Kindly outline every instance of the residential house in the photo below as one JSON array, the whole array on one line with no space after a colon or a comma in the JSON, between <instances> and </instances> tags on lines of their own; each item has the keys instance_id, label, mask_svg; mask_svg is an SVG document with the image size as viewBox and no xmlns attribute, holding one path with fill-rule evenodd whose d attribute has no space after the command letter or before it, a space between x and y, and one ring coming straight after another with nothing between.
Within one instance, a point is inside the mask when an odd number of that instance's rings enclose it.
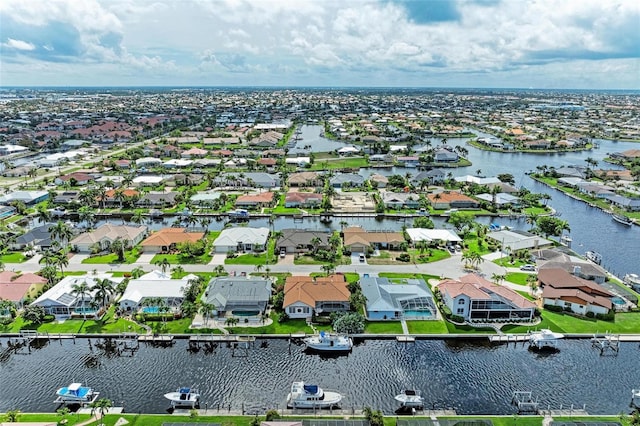
<instances>
[{"instance_id":1,"label":"residential house","mask_svg":"<svg viewBox=\"0 0 640 426\"><path fill-rule=\"evenodd\" d=\"M400 192L394 192L382 191L380 195L385 206L387 208L399 210L400 209L416 209L420 207L420 196L414 193Z\"/></svg>"},{"instance_id":2,"label":"residential house","mask_svg":"<svg viewBox=\"0 0 640 426\"><path fill-rule=\"evenodd\" d=\"M160 176L150 175L141 175L143 176L138 176L133 179L132 184L137 187L152 187L157 186L163 183L164 177Z\"/></svg>"},{"instance_id":3,"label":"residential house","mask_svg":"<svg viewBox=\"0 0 640 426\"><path fill-rule=\"evenodd\" d=\"M210 280L204 293L201 298L202 302L213 306L216 312L218 318L237 316L244 318L251 316L257 316L265 313L271 294L271 282L263 278L235 277L215 277Z\"/></svg>"},{"instance_id":4,"label":"residential house","mask_svg":"<svg viewBox=\"0 0 640 426\"><path fill-rule=\"evenodd\" d=\"M248 187L263 188L267 189L272 188L276 188L280 186L280 177L276 174L271 174L260 172L251 172L241 173L232 172L230 173L225 173L221 174L214 179L214 184L218 186L223 186L243 188Z\"/></svg>"},{"instance_id":5,"label":"residential house","mask_svg":"<svg viewBox=\"0 0 640 426\"><path fill-rule=\"evenodd\" d=\"M369 180L373 188L386 188L388 184L388 179L386 176L379 174L372 174L369 178Z\"/></svg>"},{"instance_id":6,"label":"residential house","mask_svg":"<svg viewBox=\"0 0 640 426\"><path fill-rule=\"evenodd\" d=\"M290 187L306 187L321 188L323 184L323 181L319 173L315 172L306 171L302 172L294 173L290 174L288 178L288 183Z\"/></svg>"},{"instance_id":7,"label":"residential house","mask_svg":"<svg viewBox=\"0 0 640 426\"><path fill-rule=\"evenodd\" d=\"M181 153L181 158L202 158L206 156L208 152L206 149L202 149L197 147L193 147Z\"/></svg>"},{"instance_id":8,"label":"residential house","mask_svg":"<svg viewBox=\"0 0 640 426\"><path fill-rule=\"evenodd\" d=\"M26 206L34 205L49 198L49 194L48 191L14 191L7 194L0 196L0 204L8 205L12 202L17 201L23 202Z\"/></svg>"},{"instance_id":9,"label":"residential house","mask_svg":"<svg viewBox=\"0 0 640 426\"><path fill-rule=\"evenodd\" d=\"M74 251L81 253L91 253L93 247L99 246L102 250L107 250L113 242L117 239L121 240L130 247L134 247L143 240L147 233L147 226L135 226L114 225L107 223L99 227L95 230L81 234L70 241L70 245L72 246Z\"/></svg>"},{"instance_id":10,"label":"residential house","mask_svg":"<svg viewBox=\"0 0 640 426\"><path fill-rule=\"evenodd\" d=\"M344 241L343 245L345 249L353 253L366 253L376 249L393 250L397 250L405 240L402 232L376 231L367 231L362 228L357 226L353 226L344 229L342 233Z\"/></svg>"},{"instance_id":11,"label":"residential house","mask_svg":"<svg viewBox=\"0 0 640 426\"><path fill-rule=\"evenodd\" d=\"M399 167L414 168L418 167L420 165L420 161L419 157L415 156L397 156L396 159L396 163L397 161Z\"/></svg>"},{"instance_id":12,"label":"residential house","mask_svg":"<svg viewBox=\"0 0 640 426\"><path fill-rule=\"evenodd\" d=\"M287 277L285 283L283 309L291 319L299 319L303 318L309 320L315 315L327 315L333 312L347 312L350 308L350 295L344 275L332 275L325 277L293 276Z\"/></svg>"},{"instance_id":13,"label":"residential house","mask_svg":"<svg viewBox=\"0 0 640 426\"><path fill-rule=\"evenodd\" d=\"M239 208L248 208L252 209L272 207L276 203L275 193L271 192L261 192L259 193L243 195L238 196L235 202L235 206Z\"/></svg>"},{"instance_id":14,"label":"residential house","mask_svg":"<svg viewBox=\"0 0 640 426\"><path fill-rule=\"evenodd\" d=\"M10 243L9 248L12 250L19 250L32 249L40 251L48 249L52 246L52 241L49 230L51 225L42 225L34 228L21 235L18 236Z\"/></svg>"},{"instance_id":15,"label":"residential house","mask_svg":"<svg viewBox=\"0 0 640 426\"><path fill-rule=\"evenodd\" d=\"M292 229L283 229L276 243L276 251L280 253L283 249L286 253L306 253L316 249L328 250L330 248L329 243L329 238L333 235L329 232L326 232L310 230Z\"/></svg>"},{"instance_id":16,"label":"residential house","mask_svg":"<svg viewBox=\"0 0 640 426\"><path fill-rule=\"evenodd\" d=\"M28 301L34 299L47 283L46 279L38 275L31 273L18 274L12 271L2 271L0 274L0 300L7 300L13 303L19 310Z\"/></svg>"},{"instance_id":17,"label":"residential house","mask_svg":"<svg viewBox=\"0 0 640 426\"><path fill-rule=\"evenodd\" d=\"M543 304L557 306L567 309L576 314L585 315L590 312L594 314L606 314L613 308L612 298L614 295L598 284L594 281L586 280L561 268L545 268L538 271L538 278L539 286L542 290Z\"/></svg>"},{"instance_id":18,"label":"residential house","mask_svg":"<svg viewBox=\"0 0 640 426\"><path fill-rule=\"evenodd\" d=\"M126 200L133 199L137 199L140 193L136 190L132 189L128 189L120 190L112 189L105 191L103 198L98 200L100 205L104 205L106 207L120 207Z\"/></svg>"},{"instance_id":19,"label":"residential house","mask_svg":"<svg viewBox=\"0 0 640 426\"><path fill-rule=\"evenodd\" d=\"M63 185L67 183L72 186L83 186L88 184L94 181L94 176L86 173L78 172L75 172L60 176L59 176L54 179L54 183L57 185Z\"/></svg>"},{"instance_id":20,"label":"residential house","mask_svg":"<svg viewBox=\"0 0 640 426\"><path fill-rule=\"evenodd\" d=\"M214 251L217 253L262 251L266 249L269 233L269 229L265 227L258 228L246 227L236 227L232 228L223 229L218 237L213 243Z\"/></svg>"},{"instance_id":21,"label":"residential house","mask_svg":"<svg viewBox=\"0 0 640 426\"><path fill-rule=\"evenodd\" d=\"M44 308L46 314L53 315L59 320L66 319L73 317L81 318L85 317L95 319L99 312L100 303L96 299L96 290L90 290L96 283L98 279L107 279L116 285L124 279L123 277L115 277L109 273L102 273L80 276L67 276L32 302L30 306L40 306ZM84 295L76 290L84 284L89 289Z\"/></svg>"},{"instance_id":22,"label":"residential house","mask_svg":"<svg viewBox=\"0 0 640 426\"><path fill-rule=\"evenodd\" d=\"M137 206L145 207L147 208L151 207L160 208L168 208L172 207L176 205L176 197L180 194L176 191L161 192L159 191L155 192L151 191L142 194L136 203Z\"/></svg>"},{"instance_id":23,"label":"residential house","mask_svg":"<svg viewBox=\"0 0 640 426\"><path fill-rule=\"evenodd\" d=\"M338 189L346 187L347 188L355 188L362 187L365 182L365 180L363 176L353 173L340 173L331 177L329 181L330 185L334 188Z\"/></svg>"},{"instance_id":24,"label":"residential house","mask_svg":"<svg viewBox=\"0 0 640 426\"><path fill-rule=\"evenodd\" d=\"M367 320L372 321L411 319L438 319L438 314L431 291L424 280L403 278L396 279L364 276L360 280L360 285L362 292L366 299L365 314Z\"/></svg>"},{"instance_id":25,"label":"residential house","mask_svg":"<svg viewBox=\"0 0 640 426\"><path fill-rule=\"evenodd\" d=\"M500 244L504 252L523 250L536 250L542 248L553 246L554 242L540 236L525 231L513 230L501 230L487 233L486 238Z\"/></svg>"},{"instance_id":26,"label":"residential house","mask_svg":"<svg viewBox=\"0 0 640 426\"><path fill-rule=\"evenodd\" d=\"M423 171L410 178L410 182L416 187L421 187L423 181L428 183L428 185L438 185L443 183L447 174L441 169L430 169L432 170Z\"/></svg>"},{"instance_id":27,"label":"residential house","mask_svg":"<svg viewBox=\"0 0 640 426\"><path fill-rule=\"evenodd\" d=\"M432 207L437 210L442 209L449 209L456 208L460 209L469 208L479 208L479 203L475 200L459 192L451 191L444 191L442 192L428 194L427 197Z\"/></svg>"},{"instance_id":28,"label":"residential house","mask_svg":"<svg viewBox=\"0 0 640 426\"><path fill-rule=\"evenodd\" d=\"M502 320L529 321L534 318L536 305L523 296L507 287L495 284L476 274L468 274L456 280L448 279L441 281L437 286L444 303L453 314L463 318L467 321L483 321Z\"/></svg>"},{"instance_id":29,"label":"residential house","mask_svg":"<svg viewBox=\"0 0 640 426\"><path fill-rule=\"evenodd\" d=\"M180 312L180 308L184 299L184 289L189 286L189 281L193 279L198 279L196 275L190 274L180 279L171 279L170 275L155 270L136 279L130 280L124 293L119 299L118 304L121 311L128 312L159 313L161 306L165 306L169 312L176 314Z\"/></svg>"},{"instance_id":30,"label":"residential house","mask_svg":"<svg viewBox=\"0 0 640 426\"><path fill-rule=\"evenodd\" d=\"M434 162L439 163L456 163L459 159L459 155L456 153L447 149L442 148L434 150Z\"/></svg>"},{"instance_id":31,"label":"residential house","mask_svg":"<svg viewBox=\"0 0 640 426\"><path fill-rule=\"evenodd\" d=\"M176 250L179 244L187 242L194 243L200 241L204 236L204 232L188 232L188 230L184 228L177 228L171 227L169 228L165 228L153 233L140 243L140 245L144 253L165 253L174 250Z\"/></svg>"},{"instance_id":32,"label":"residential house","mask_svg":"<svg viewBox=\"0 0 640 426\"><path fill-rule=\"evenodd\" d=\"M323 194L319 193L311 192L305 192L289 191L285 196L285 207L292 208L296 208L300 207L305 208L317 208L322 202L323 198Z\"/></svg>"},{"instance_id":33,"label":"residential house","mask_svg":"<svg viewBox=\"0 0 640 426\"><path fill-rule=\"evenodd\" d=\"M496 194L485 193L476 195L477 198L485 201L499 208L503 209L509 207L516 208L520 207L520 198L506 193L498 193Z\"/></svg>"},{"instance_id":34,"label":"residential house","mask_svg":"<svg viewBox=\"0 0 640 426\"><path fill-rule=\"evenodd\" d=\"M406 228L406 232L412 244L419 242L436 243L444 243L448 245L462 241L462 240L453 230L445 229L410 228Z\"/></svg>"}]
</instances>

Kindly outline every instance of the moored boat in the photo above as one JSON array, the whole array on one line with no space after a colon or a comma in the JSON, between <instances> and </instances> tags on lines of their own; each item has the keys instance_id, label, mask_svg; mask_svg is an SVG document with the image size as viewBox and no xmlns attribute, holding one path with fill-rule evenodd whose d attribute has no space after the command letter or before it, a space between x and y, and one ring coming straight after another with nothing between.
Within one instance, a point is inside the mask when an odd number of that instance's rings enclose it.
<instances>
[{"instance_id":1,"label":"moored boat","mask_svg":"<svg viewBox=\"0 0 640 426\"><path fill-rule=\"evenodd\" d=\"M58 389L56 393L58 397L55 403L87 405L93 402L99 397L99 392L94 392L92 388L84 386L80 383L71 383L70 385Z\"/></svg>"},{"instance_id":2,"label":"moored boat","mask_svg":"<svg viewBox=\"0 0 640 426\"><path fill-rule=\"evenodd\" d=\"M601 254L595 251L587 251L585 254L586 259L598 265L600 265L602 261L602 257Z\"/></svg>"},{"instance_id":3,"label":"moored boat","mask_svg":"<svg viewBox=\"0 0 640 426\"><path fill-rule=\"evenodd\" d=\"M615 221L624 225L630 226L633 225L633 220L630 218L626 216L618 214L612 214L612 219Z\"/></svg>"},{"instance_id":4,"label":"moored boat","mask_svg":"<svg viewBox=\"0 0 640 426\"><path fill-rule=\"evenodd\" d=\"M301 381L297 382L293 382L290 392L287 397L287 407L292 408L330 408L339 406L343 396L340 393L332 391L325 391L317 385L313 384L306 384Z\"/></svg>"},{"instance_id":5,"label":"moored boat","mask_svg":"<svg viewBox=\"0 0 640 426\"><path fill-rule=\"evenodd\" d=\"M317 335L311 336L303 339L303 343L305 344L307 349L317 351L340 352L347 352L351 350L353 346L352 340L349 336L327 333L322 331Z\"/></svg>"},{"instance_id":6,"label":"moored boat","mask_svg":"<svg viewBox=\"0 0 640 426\"><path fill-rule=\"evenodd\" d=\"M200 399L200 395L198 391L194 389L187 387L182 387L176 391L165 394L164 397L170 401L173 407L195 407L199 405Z\"/></svg>"},{"instance_id":7,"label":"moored boat","mask_svg":"<svg viewBox=\"0 0 640 426\"><path fill-rule=\"evenodd\" d=\"M424 405L424 400L421 395L419 390L410 389L404 390L393 398L397 401L400 402L402 407L413 408L422 408Z\"/></svg>"},{"instance_id":8,"label":"moored boat","mask_svg":"<svg viewBox=\"0 0 640 426\"><path fill-rule=\"evenodd\" d=\"M541 330L530 333L529 342L531 347L534 347L538 349L549 348L557 348L558 341L564 338L563 334L554 332L548 329L541 329Z\"/></svg>"}]
</instances>

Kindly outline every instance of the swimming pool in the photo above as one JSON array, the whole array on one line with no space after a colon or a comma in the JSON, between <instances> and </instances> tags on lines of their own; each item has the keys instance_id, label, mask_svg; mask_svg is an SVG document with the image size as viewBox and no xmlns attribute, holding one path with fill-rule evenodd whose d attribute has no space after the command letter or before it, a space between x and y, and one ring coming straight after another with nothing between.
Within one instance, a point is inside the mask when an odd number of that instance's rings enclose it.
<instances>
[{"instance_id":1,"label":"swimming pool","mask_svg":"<svg viewBox=\"0 0 640 426\"><path fill-rule=\"evenodd\" d=\"M158 314L159 312L159 308L156 306L147 306L149 307L144 307L142 308L142 312L146 314Z\"/></svg>"},{"instance_id":2,"label":"swimming pool","mask_svg":"<svg viewBox=\"0 0 640 426\"><path fill-rule=\"evenodd\" d=\"M625 305L626 303L626 301L622 298L618 296L616 296L611 299L612 303L616 304L617 305Z\"/></svg>"},{"instance_id":3,"label":"swimming pool","mask_svg":"<svg viewBox=\"0 0 640 426\"><path fill-rule=\"evenodd\" d=\"M260 311L246 310L235 310L231 313L235 316L247 317L250 316L255 316L259 315Z\"/></svg>"},{"instance_id":4,"label":"swimming pool","mask_svg":"<svg viewBox=\"0 0 640 426\"><path fill-rule=\"evenodd\" d=\"M404 311L404 317L431 317L432 315L431 311L427 310L406 310L408 311Z\"/></svg>"}]
</instances>

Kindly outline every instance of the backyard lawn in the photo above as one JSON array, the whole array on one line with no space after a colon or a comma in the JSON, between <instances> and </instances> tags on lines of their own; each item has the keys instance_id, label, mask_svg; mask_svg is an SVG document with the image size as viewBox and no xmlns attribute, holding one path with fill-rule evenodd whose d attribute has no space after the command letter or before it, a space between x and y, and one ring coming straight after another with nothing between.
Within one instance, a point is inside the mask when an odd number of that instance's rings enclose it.
<instances>
[{"instance_id":1,"label":"backyard lawn","mask_svg":"<svg viewBox=\"0 0 640 426\"><path fill-rule=\"evenodd\" d=\"M560 313L547 311L543 311L542 316L542 322L534 327L537 329L547 328L555 331L565 333L583 333L587 334L598 333L602 333L609 331L612 333L623 333L636 334L640 333L640 313L636 312L622 313L616 314L613 322L591 319L583 319ZM512 333L525 333L533 327L521 326L504 326L501 331Z\"/></svg>"},{"instance_id":2,"label":"backyard lawn","mask_svg":"<svg viewBox=\"0 0 640 426\"><path fill-rule=\"evenodd\" d=\"M382 321L378 322L366 322L364 334L403 334L401 323L398 321Z\"/></svg>"},{"instance_id":3,"label":"backyard lawn","mask_svg":"<svg viewBox=\"0 0 640 426\"><path fill-rule=\"evenodd\" d=\"M407 326L410 334L444 334L448 333L447 325L444 320L430 320L420 321L414 320L416 321L407 321Z\"/></svg>"},{"instance_id":4,"label":"backyard lawn","mask_svg":"<svg viewBox=\"0 0 640 426\"><path fill-rule=\"evenodd\" d=\"M118 262L118 255L114 253L110 253L105 255L91 256L87 258L82 260L82 264L113 264L117 263L132 264L137 260L140 255L139 249L133 249L125 252L125 262Z\"/></svg>"},{"instance_id":5,"label":"backyard lawn","mask_svg":"<svg viewBox=\"0 0 640 426\"><path fill-rule=\"evenodd\" d=\"M16 252L12 253L8 253L0 255L0 262L5 263L3 264L12 263L21 263L27 260L28 259L23 253L19 252Z\"/></svg>"}]
</instances>

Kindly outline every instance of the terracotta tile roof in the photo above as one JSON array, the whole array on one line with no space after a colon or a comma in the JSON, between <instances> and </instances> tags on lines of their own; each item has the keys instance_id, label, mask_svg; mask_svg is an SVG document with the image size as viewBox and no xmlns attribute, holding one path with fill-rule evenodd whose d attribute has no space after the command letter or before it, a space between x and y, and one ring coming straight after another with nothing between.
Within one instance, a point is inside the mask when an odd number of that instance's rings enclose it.
<instances>
[{"instance_id":1,"label":"terracotta tile roof","mask_svg":"<svg viewBox=\"0 0 640 426\"><path fill-rule=\"evenodd\" d=\"M471 198L458 192L452 191L454 192L448 192L432 193L427 195L430 202L434 203L442 203L454 201L467 201L476 202ZM436 197L437 194L440 197Z\"/></svg>"},{"instance_id":2,"label":"terracotta tile roof","mask_svg":"<svg viewBox=\"0 0 640 426\"><path fill-rule=\"evenodd\" d=\"M342 302L349 301L350 293L343 275L331 275L327 277L316 277L315 280L311 277L307 276L293 276L287 277L284 290L285 294L283 306L288 306L297 302L301 302L312 307L316 307L316 302L331 301L337 301Z\"/></svg>"},{"instance_id":3,"label":"terracotta tile roof","mask_svg":"<svg viewBox=\"0 0 640 426\"><path fill-rule=\"evenodd\" d=\"M274 192L263 192L258 194L251 194L239 196L236 201L236 203L240 202L241 203L253 202L258 203L269 203L273 202L274 196Z\"/></svg>"},{"instance_id":4,"label":"terracotta tile roof","mask_svg":"<svg viewBox=\"0 0 640 426\"><path fill-rule=\"evenodd\" d=\"M183 243L188 241L192 242L196 242L200 240L204 237L204 233L200 232L186 232L186 228L164 228L152 234L147 238L141 242L141 246L167 246L173 244Z\"/></svg>"}]
</instances>

